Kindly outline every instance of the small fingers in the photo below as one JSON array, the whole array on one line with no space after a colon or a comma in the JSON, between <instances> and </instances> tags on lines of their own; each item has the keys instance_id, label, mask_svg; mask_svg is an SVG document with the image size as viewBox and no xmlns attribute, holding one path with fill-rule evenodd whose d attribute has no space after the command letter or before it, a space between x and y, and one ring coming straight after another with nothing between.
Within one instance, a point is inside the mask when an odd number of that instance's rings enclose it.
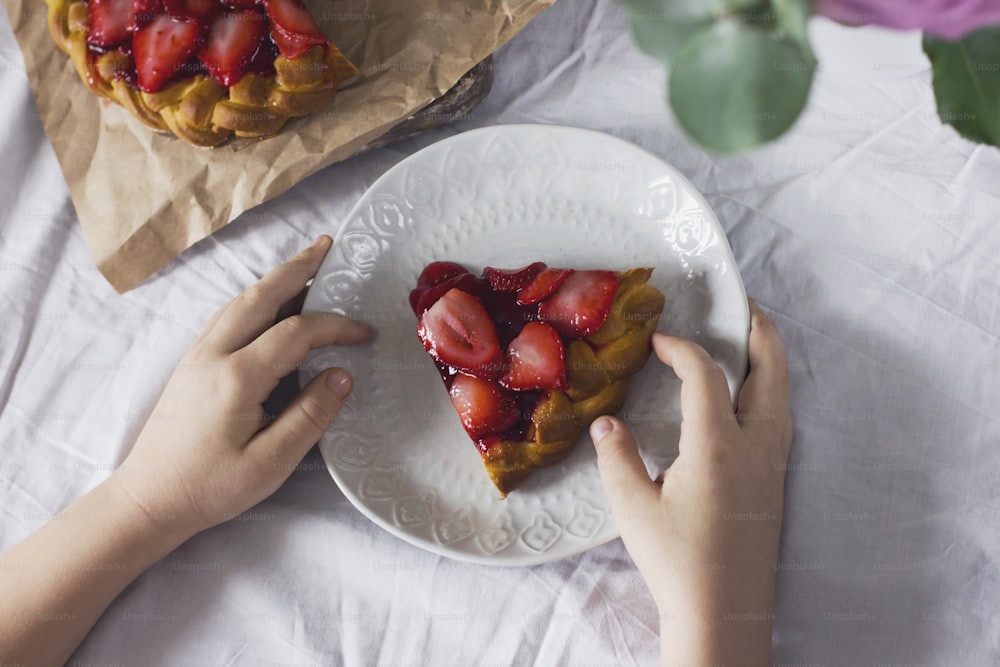
<instances>
[{"instance_id":1,"label":"small fingers","mask_svg":"<svg viewBox=\"0 0 1000 667\"><path fill-rule=\"evenodd\" d=\"M312 312L286 318L264 332L255 340L245 347L233 353L233 360L238 364L252 369L263 401L281 378L299 367L310 350L335 344L352 345L364 343L370 339L372 332L368 325L333 313Z\"/></svg>"},{"instance_id":2,"label":"small fingers","mask_svg":"<svg viewBox=\"0 0 1000 667\"><path fill-rule=\"evenodd\" d=\"M716 429L719 424L734 419L728 384L724 371L700 345L689 340L656 332L653 336L652 345L656 356L664 363L672 367L681 382L681 410L684 423L689 423L700 429Z\"/></svg>"},{"instance_id":3,"label":"small fingers","mask_svg":"<svg viewBox=\"0 0 1000 667\"><path fill-rule=\"evenodd\" d=\"M332 243L330 236L322 235L308 248L299 253L296 257L272 270L255 285L226 305L211 321L211 328L204 337L221 352L233 352L247 345L273 324L282 304L296 297L305 287L315 274Z\"/></svg>"},{"instance_id":4,"label":"small fingers","mask_svg":"<svg viewBox=\"0 0 1000 667\"><path fill-rule=\"evenodd\" d=\"M597 465L609 504L620 530L628 523L629 519L647 513L659 497L660 487L651 480L639 455L634 436L624 423L614 417L598 417L591 425L590 432L597 454Z\"/></svg>"},{"instance_id":5,"label":"small fingers","mask_svg":"<svg viewBox=\"0 0 1000 667\"><path fill-rule=\"evenodd\" d=\"M749 342L750 371L740 393L738 415L744 430L758 433L766 437L779 440L782 448L786 453L791 440L790 387L787 356L784 345L773 321L750 299L751 323Z\"/></svg>"},{"instance_id":6,"label":"small fingers","mask_svg":"<svg viewBox=\"0 0 1000 667\"><path fill-rule=\"evenodd\" d=\"M209 336L224 313L229 304L226 304L213 313L207 321L193 342L192 347L196 346Z\"/></svg>"},{"instance_id":7,"label":"small fingers","mask_svg":"<svg viewBox=\"0 0 1000 667\"><path fill-rule=\"evenodd\" d=\"M275 420L251 439L246 449L251 457L259 457L261 464L273 466L283 481L291 472L332 423L353 388L353 377L342 368L329 369L318 375L301 391Z\"/></svg>"}]
</instances>

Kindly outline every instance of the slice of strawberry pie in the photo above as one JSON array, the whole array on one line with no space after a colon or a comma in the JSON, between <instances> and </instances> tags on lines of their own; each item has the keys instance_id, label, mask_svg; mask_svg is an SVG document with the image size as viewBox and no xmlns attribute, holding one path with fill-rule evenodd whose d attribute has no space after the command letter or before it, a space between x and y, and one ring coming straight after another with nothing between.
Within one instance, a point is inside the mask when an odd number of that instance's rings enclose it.
<instances>
[{"instance_id":1,"label":"slice of strawberry pie","mask_svg":"<svg viewBox=\"0 0 1000 667\"><path fill-rule=\"evenodd\" d=\"M631 376L644 366L650 352L650 340L665 302L661 292L648 283L653 268L634 268L623 272L551 268L540 262L513 271L487 267L479 277L454 262L433 262L422 271L409 302L419 321L416 333L435 362L464 429L476 443L489 476L504 497L537 468L563 460L595 417L616 412L623 406Z\"/></svg>"},{"instance_id":2,"label":"slice of strawberry pie","mask_svg":"<svg viewBox=\"0 0 1000 667\"><path fill-rule=\"evenodd\" d=\"M301 0L47 0L49 29L58 46L69 55L80 77L96 95L113 99L153 129L168 130L191 144L215 147L232 136L259 137L276 134L290 118L311 114L328 104L342 81L355 75L358 69L325 37Z\"/></svg>"}]
</instances>

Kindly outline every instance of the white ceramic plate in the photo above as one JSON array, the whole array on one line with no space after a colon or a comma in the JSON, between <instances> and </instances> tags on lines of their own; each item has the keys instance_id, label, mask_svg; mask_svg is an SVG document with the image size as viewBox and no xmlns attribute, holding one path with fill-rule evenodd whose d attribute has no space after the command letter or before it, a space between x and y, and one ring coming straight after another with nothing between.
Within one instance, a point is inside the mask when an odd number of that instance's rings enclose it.
<instances>
[{"instance_id":1,"label":"white ceramic plate","mask_svg":"<svg viewBox=\"0 0 1000 667\"><path fill-rule=\"evenodd\" d=\"M356 377L356 389L333 427L322 437L319 448L333 478L350 501L373 522L414 545L460 560L499 565L529 565L560 559L604 543L618 535L601 486L592 445L585 436L566 461L535 473L503 501L483 469L477 450L462 429L434 365L420 344L407 297L424 265L435 260L456 260L477 273L486 265L517 267L535 261L578 268L656 266L652 281L668 297L660 329L699 340L724 367L734 396L746 373L749 315L743 285L726 238L705 200L681 174L654 156L622 140L592 131L555 126L522 125L492 127L460 134L433 145L400 162L370 187L343 225L305 300L305 311L333 311L370 322L378 332L376 341L360 348L332 347L312 352L299 375L303 385L323 368L339 364ZM659 473L675 457L679 421L678 382L671 371L653 359L634 379L622 416L635 427L649 471Z\"/></svg>"}]
</instances>

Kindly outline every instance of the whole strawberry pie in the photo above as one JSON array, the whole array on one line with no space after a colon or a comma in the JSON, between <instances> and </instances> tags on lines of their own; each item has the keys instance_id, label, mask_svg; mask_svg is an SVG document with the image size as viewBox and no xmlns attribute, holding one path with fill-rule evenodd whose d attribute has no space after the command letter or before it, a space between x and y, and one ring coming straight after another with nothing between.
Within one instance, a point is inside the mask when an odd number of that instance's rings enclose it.
<instances>
[{"instance_id":1,"label":"whole strawberry pie","mask_svg":"<svg viewBox=\"0 0 1000 667\"><path fill-rule=\"evenodd\" d=\"M464 429L475 443L491 480L504 497L536 468L554 464L569 455L582 433L597 416L618 412L625 401L631 376L643 367L651 351L650 340L664 305L664 295L649 283L652 268L637 268L621 271L551 268L540 262L512 271L487 267L479 277L454 262L432 262L422 271L409 302L418 319L417 334L434 362Z\"/></svg>"},{"instance_id":2,"label":"whole strawberry pie","mask_svg":"<svg viewBox=\"0 0 1000 667\"><path fill-rule=\"evenodd\" d=\"M307 8L298 0L47 0L49 29L58 47L70 56L80 77L95 94L114 100L154 130L169 130L181 139L199 146L216 146L233 136L260 137L276 134L290 118L312 114L330 102L341 82L358 74L354 65L323 35Z\"/></svg>"}]
</instances>

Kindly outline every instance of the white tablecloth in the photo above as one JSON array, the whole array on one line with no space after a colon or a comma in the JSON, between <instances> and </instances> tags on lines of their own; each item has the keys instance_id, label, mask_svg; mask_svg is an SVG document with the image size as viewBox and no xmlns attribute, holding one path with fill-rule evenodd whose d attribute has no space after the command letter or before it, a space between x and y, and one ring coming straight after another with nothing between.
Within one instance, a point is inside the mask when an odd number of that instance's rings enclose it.
<instances>
[{"instance_id":1,"label":"white tablecloth","mask_svg":"<svg viewBox=\"0 0 1000 667\"><path fill-rule=\"evenodd\" d=\"M0 548L10 547L108 474L121 461L179 357L213 311L321 232L332 233L370 183L395 162L436 139L479 126L521 122L559 123L602 130L637 143L675 165L705 193L728 234L749 292L775 318L788 346L796 430L789 469L777 597L774 664L865 667L1000 664L1000 454L1000 152L966 142L936 119L928 70L869 80L820 72L806 113L785 139L741 157L714 159L685 140L665 111L662 68L635 50L621 8L605 0L566 0L539 18L497 55L495 91L471 119L329 168L199 244L142 286L119 297L91 263L60 172L36 112L6 16L0 27L0 302ZM109 609L70 663L117 665L650 665L658 653L656 610L619 540L550 566L506 569L465 565L422 552L372 525L342 497L314 450L281 490L245 517L201 534L139 578Z\"/></svg>"}]
</instances>

